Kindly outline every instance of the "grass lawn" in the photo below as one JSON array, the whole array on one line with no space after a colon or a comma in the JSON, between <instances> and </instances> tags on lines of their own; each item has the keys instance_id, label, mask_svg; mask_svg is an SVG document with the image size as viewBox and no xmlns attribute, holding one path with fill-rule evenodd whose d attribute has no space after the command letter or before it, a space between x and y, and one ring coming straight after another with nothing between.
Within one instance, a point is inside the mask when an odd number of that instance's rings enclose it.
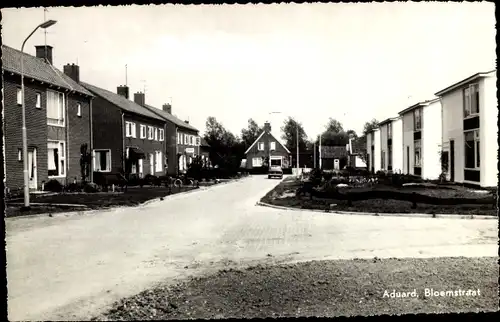
<instances>
[{"instance_id":1,"label":"grass lawn","mask_svg":"<svg viewBox=\"0 0 500 322\"><path fill-rule=\"evenodd\" d=\"M195 278L172 287L165 286L154 288L118 302L103 316L94 320L206 319L223 318L250 318L316 316L342 316L398 314L478 312L492 312L498 310L498 268L497 257L481 258L384 259L317 261L288 265L264 266L224 270L215 275ZM400 297L401 292L413 292L414 297ZM441 291L452 291L452 293L441 295ZM428 294L438 291L438 296Z\"/></svg>"},{"instance_id":2,"label":"grass lawn","mask_svg":"<svg viewBox=\"0 0 500 322\"><path fill-rule=\"evenodd\" d=\"M389 213L412 213L445 214L489 215L497 217L497 211L494 204L462 205L434 205L421 203L417 203L416 209L412 209L412 203L407 201L394 200L390 199L375 199L355 201L352 202L352 207L349 207L346 200L326 199L314 198L310 200L309 196L295 196L296 189L300 187L301 183L292 178L288 178L264 196L261 201L269 204L302 209L317 209L324 210L328 209L341 211L360 212ZM445 198L485 198L488 194L475 192L471 189L460 186L436 187L416 187L408 186L400 189L393 187L382 185L378 185L368 188L361 188L347 189L354 192L380 189L381 190L413 192L424 195ZM336 206L330 208L330 204L336 204Z\"/></svg>"},{"instance_id":3,"label":"grass lawn","mask_svg":"<svg viewBox=\"0 0 500 322\"><path fill-rule=\"evenodd\" d=\"M23 215L31 215L43 213L55 213L82 210L107 208L117 206L136 206L150 200L166 196L170 194L170 190L165 187L149 187L129 187L127 192L123 192L77 193L72 193L48 195L33 195L31 198L31 203L58 204L68 204L85 205L88 209L82 209L81 207L57 206L33 205L29 211L21 211L18 206L12 206L7 203L6 214L7 217L14 217ZM172 187L172 194L197 189L196 187L186 187L178 188ZM22 199L14 201L22 203Z\"/></svg>"}]
</instances>

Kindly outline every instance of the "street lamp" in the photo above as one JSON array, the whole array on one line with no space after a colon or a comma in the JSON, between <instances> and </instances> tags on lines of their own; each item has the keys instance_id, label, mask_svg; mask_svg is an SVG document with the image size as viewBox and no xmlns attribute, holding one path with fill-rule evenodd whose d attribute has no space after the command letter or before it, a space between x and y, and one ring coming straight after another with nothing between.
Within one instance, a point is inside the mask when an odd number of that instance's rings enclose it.
<instances>
[{"instance_id":1,"label":"street lamp","mask_svg":"<svg viewBox=\"0 0 500 322\"><path fill-rule=\"evenodd\" d=\"M296 163L297 177L299 174L299 129L297 121L296 122L296 155L297 159ZM281 114L281 112L277 111L279 112L269 112L270 116L272 114Z\"/></svg>"},{"instance_id":2,"label":"street lamp","mask_svg":"<svg viewBox=\"0 0 500 322\"><path fill-rule=\"evenodd\" d=\"M23 155L23 160L24 188L24 207L27 208L30 206L29 191L29 185L28 162L27 142L26 123L25 98L24 79L24 48L25 44L30 37L40 28L45 29L55 24L57 22L54 20L49 20L42 23L35 28L26 38L22 43L21 52L21 88L22 110L22 133Z\"/></svg>"}]
</instances>

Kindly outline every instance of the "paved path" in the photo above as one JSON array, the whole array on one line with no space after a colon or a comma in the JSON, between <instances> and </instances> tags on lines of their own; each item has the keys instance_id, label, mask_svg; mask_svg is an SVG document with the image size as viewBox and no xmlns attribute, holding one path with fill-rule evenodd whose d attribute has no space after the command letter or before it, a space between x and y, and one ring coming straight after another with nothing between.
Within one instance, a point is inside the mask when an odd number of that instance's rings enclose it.
<instances>
[{"instance_id":1,"label":"paved path","mask_svg":"<svg viewBox=\"0 0 500 322\"><path fill-rule=\"evenodd\" d=\"M274 262L288 262L327 259L380 257L497 256L497 220L473 220L339 215L283 210L255 206L256 201L279 182L260 176L254 177L200 191L179 195L138 208L123 208L96 214L48 217L12 218L6 220L9 305L9 320L72 320L87 319L116 300L134 294L161 281L182 278L190 274L198 274L215 270L224 265L244 265L263 261Z\"/></svg>"}]
</instances>

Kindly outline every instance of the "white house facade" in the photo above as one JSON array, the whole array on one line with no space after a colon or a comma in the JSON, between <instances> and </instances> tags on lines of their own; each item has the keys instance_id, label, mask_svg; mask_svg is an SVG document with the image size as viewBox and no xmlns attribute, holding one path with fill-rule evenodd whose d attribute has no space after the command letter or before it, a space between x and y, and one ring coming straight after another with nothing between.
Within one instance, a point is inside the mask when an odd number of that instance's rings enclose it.
<instances>
[{"instance_id":1,"label":"white house facade","mask_svg":"<svg viewBox=\"0 0 500 322\"><path fill-rule=\"evenodd\" d=\"M498 182L497 154L498 146L497 138L498 108L496 93L496 70L488 72L475 74L436 93L441 98L442 106L442 141L443 165L446 171L447 179L454 182L471 184L486 187L497 186Z\"/></svg>"},{"instance_id":2,"label":"white house facade","mask_svg":"<svg viewBox=\"0 0 500 322\"><path fill-rule=\"evenodd\" d=\"M403 122L401 117L392 118L392 171L395 173L403 173Z\"/></svg>"},{"instance_id":3,"label":"white house facade","mask_svg":"<svg viewBox=\"0 0 500 322\"><path fill-rule=\"evenodd\" d=\"M381 170L387 171L391 171L394 173L402 173L402 163L403 165L402 154L403 147L402 140L402 121L400 117L395 118L390 118L379 123L380 135L380 149L381 147L380 156L381 157L380 164Z\"/></svg>"},{"instance_id":4,"label":"white house facade","mask_svg":"<svg viewBox=\"0 0 500 322\"><path fill-rule=\"evenodd\" d=\"M375 173L381 169L381 153L380 129L377 128L367 133L367 160L368 170Z\"/></svg>"},{"instance_id":5,"label":"white house facade","mask_svg":"<svg viewBox=\"0 0 500 322\"><path fill-rule=\"evenodd\" d=\"M420 176L425 179L437 179L441 173L441 163L440 154L442 139L441 130L442 126L441 109L441 103L439 98L418 103L404 110L399 113L402 119L402 141L403 163L402 165L403 173Z\"/></svg>"}]
</instances>

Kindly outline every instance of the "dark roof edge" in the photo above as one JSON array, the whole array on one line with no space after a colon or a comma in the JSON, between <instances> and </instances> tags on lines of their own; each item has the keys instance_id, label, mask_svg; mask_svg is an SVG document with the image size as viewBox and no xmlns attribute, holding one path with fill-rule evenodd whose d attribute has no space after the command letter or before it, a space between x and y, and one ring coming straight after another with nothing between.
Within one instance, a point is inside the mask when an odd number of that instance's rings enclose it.
<instances>
[{"instance_id":1,"label":"dark roof edge","mask_svg":"<svg viewBox=\"0 0 500 322\"><path fill-rule=\"evenodd\" d=\"M199 130L193 126L192 125L188 125L184 126L184 125L177 124L173 122L161 114L159 109L150 105L145 105L144 107L153 113L160 117L164 120L174 123L177 126L191 131L195 131L199 132ZM183 124L185 123L181 120L180 119L181 124ZM172 115L172 117L176 117L174 116Z\"/></svg>"},{"instance_id":2,"label":"dark roof edge","mask_svg":"<svg viewBox=\"0 0 500 322\"><path fill-rule=\"evenodd\" d=\"M424 102L419 102L403 110L398 113L400 116L409 112L419 107L427 106L431 104L440 100L440 98L438 97L430 100L422 101Z\"/></svg>"},{"instance_id":3,"label":"dark roof edge","mask_svg":"<svg viewBox=\"0 0 500 322\"><path fill-rule=\"evenodd\" d=\"M488 77L490 73L496 72L496 69L485 72L480 72L466 78L443 89L435 93L434 95L439 96L441 96L459 87L476 80L480 78Z\"/></svg>"}]
</instances>

